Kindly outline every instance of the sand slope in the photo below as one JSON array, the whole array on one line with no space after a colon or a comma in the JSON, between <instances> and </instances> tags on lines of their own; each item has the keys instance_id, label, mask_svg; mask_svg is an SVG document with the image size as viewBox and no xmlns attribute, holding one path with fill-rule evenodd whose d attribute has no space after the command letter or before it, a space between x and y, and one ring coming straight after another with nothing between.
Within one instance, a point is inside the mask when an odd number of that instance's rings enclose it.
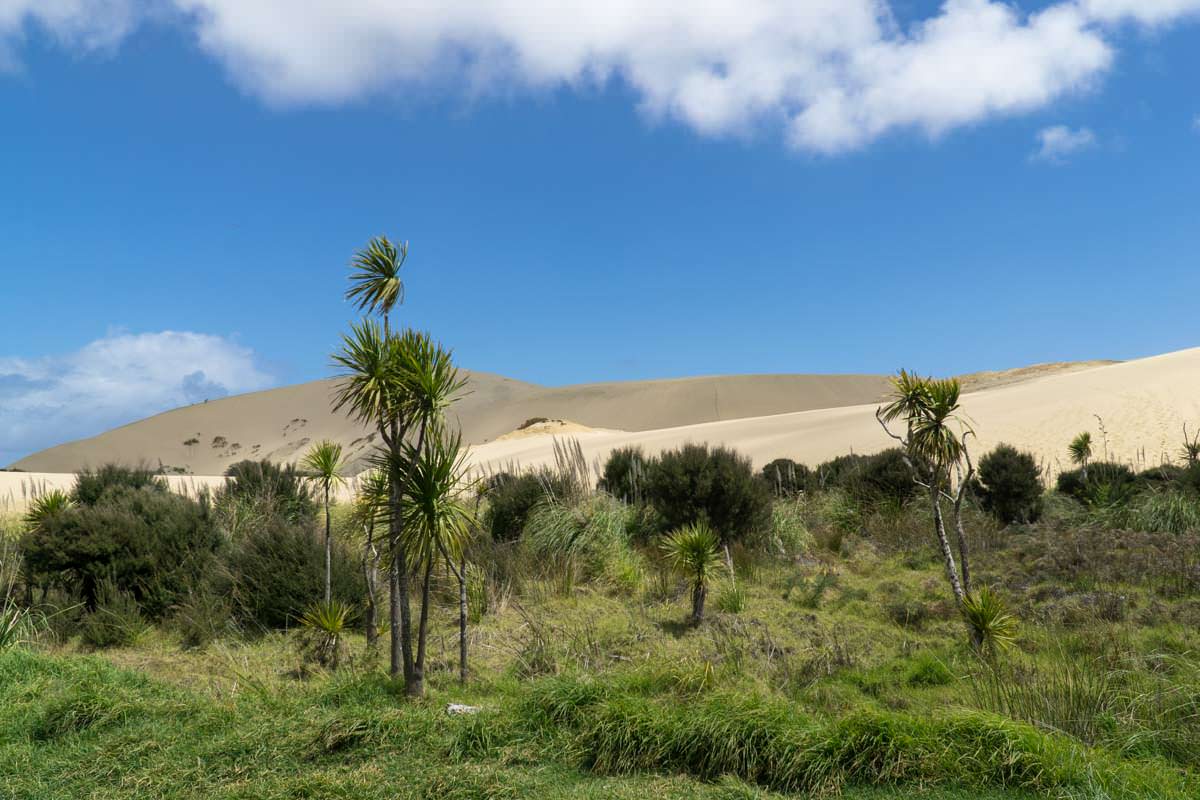
<instances>
[{"instance_id":1,"label":"sand slope","mask_svg":"<svg viewBox=\"0 0 1200 800\"><path fill-rule=\"evenodd\" d=\"M451 417L460 425L466 442L479 445L519 428L529 418L568 419L584 427L636 431L869 402L887 390L885 377L857 375L767 375L731 376L543 387L481 372L471 372L468 392L453 408ZM334 380L325 380L217 400L177 409L86 439L57 446L21 459L12 466L30 472L69 472L114 461L180 468L194 475L219 475L232 463L246 458L295 461L310 443L325 438L342 443L351 462L360 462L374 446L374 435L331 409Z\"/></svg>"},{"instance_id":2,"label":"sand slope","mask_svg":"<svg viewBox=\"0 0 1200 800\"><path fill-rule=\"evenodd\" d=\"M988 387L964 395L963 406L978 435L971 449L978 455L1004 441L1035 453L1050 473L1058 473L1066 459L1066 444L1076 432L1090 429L1095 441L1096 458L1103 457L1104 444L1096 414L1104 421L1110 458L1146 467L1175 456L1182 442L1182 425L1186 420L1193 431L1200 425L1200 348L1128 362L1059 369L1038 369L1021 381L993 380L983 382ZM652 452L690 442L733 445L760 465L782 455L811 465L849 451L871 453L892 445L873 417L875 402L858 405L691 425L641 432L598 432L577 434L588 460L601 461L614 447L638 445ZM489 443L472 449L473 464L491 472L515 463L528 466L552 462L552 436Z\"/></svg>"},{"instance_id":3,"label":"sand slope","mask_svg":"<svg viewBox=\"0 0 1200 800\"><path fill-rule=\"evenodd\" d=\"M651 453L691 441L730 445L760 464L784 455L811 465L846 452L874 452L891 445L872 414L887 385L880 376L736 376L546 388L483 373L472 374L472 393L459 403L455 412L472 447L469 459L482 471L551 463L555 434L566 431L580 442L588 459L597 464L615 447L637 444ZM1081 429L1093 432L1097 458L1104 456L1104 438L1096 414L1104 421L1110 457L1143 468L1177 456L1185 420L1193 431L1200 427L1200 352L1198 348L1135 361L1048 365L967 376L963 406L979 436L971 449L978 455L1003 441L1034 452L1052 475L1062 468L1067 441ZM342 442L359 457L372 445L364 431L328 409L330 382L321 381L178 409L86 440L50 449L17 463L29 472L64 473L113 460L189 466L197 475L174 479L185 492L219 480L197 476L220 474L228 463L247 457L293 460L309 441L329 436ZM71 474L0 473L0 510L21 506L32 485L70 487ZM533 416L572 421L536 426L518 436L505 436ZM198 444L183 446L187 438L198 438Z\"/></svg>"}]
</instances>

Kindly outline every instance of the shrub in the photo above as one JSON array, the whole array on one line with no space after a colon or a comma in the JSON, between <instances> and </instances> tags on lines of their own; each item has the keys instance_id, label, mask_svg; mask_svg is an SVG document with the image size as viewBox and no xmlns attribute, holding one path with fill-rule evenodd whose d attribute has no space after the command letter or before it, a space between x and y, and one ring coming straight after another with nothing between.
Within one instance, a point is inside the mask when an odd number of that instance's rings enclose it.
<instances>
[{"instance_id":1,"label":"shrub","mask_svg":"<svg viewBox=\"0 0 1200 800\"><path fill-rule=\"evenodd\" d=\"M1165 488L1172 485L1181 483L1187 469L1173 464L1164 464L1146 469L1136 475L1139 483L1148 488Z\"/></svg>"},{"instance_id":2,"label":"shrub","mask_svg":"<svg viewBox=\"0 0 1200 800\"><path fill-rule=\"evenodd\" d=\"M818 466L814 472L814 484L822 490L840 489L857 503L864 506L871 506L883 503L902 504L914 495L918 488L899 448L891 448L869 456L854 454L840 456Z\"/></svg>"},{"instance_id":3,"label":"shrub","mask_svg":"<svg viewBox=\"0 0 1200 800\"><path fill-rule=\"evenodd\" d=\"M1040 481L1040 470L1031 454L1020 452L1013 447L1005 444L1000 444L980 460L978 477L981 485L979 492L982 507L1003 524L1034 522L1040 516L1041 510L1042 487Z\"/></svg>"},{"instance_id":4,"label":"shrub","mask_svg":"<svg viewBox=\"0 0 1200 800\"><path fill-rule=\"evenodd\" d=\"M484 519L485 525L495 541L514 541L520 538L529 515L537 505L547 500L547 493L537 474L525 473L516 476L506 473L501 473L490 479L487 491L488 504Z\"/></svg>"},{"instance_id":5,"label":"shrub","mask_svg":"<svg viewBox=\"0 0 1200 800\"><path fill-rule=\"evenodd\" d=\"M1187 490L1200 493L1200 464L1192 464L1187 467L1180 469L1177 478L1179 486Z\"/></svg>"},{"instance_id":6,"label":"shrub","mask_svg":"<svg viewBox=\"0 0 1200 800\"><path fill-rule=\"evenodd\" d=\"M1088 465L1085 479L1082 469L1071 470L1059 474L1057 481L1057 491L1072 497L1088 506L1106 506L1117 505L1128 501L1137 491L1137 481L1132 471L1125 465L1107 462L1096 462Z\"/></svg>"},{"instance_id":7,"label":"shrub","mask_svg":"<svg viewBox=\"0 0 1200 800\"><path fill-rule=\"evenodd\" d=\"M867 457L859 463L858 468L846 472L844 487L857 502L867 506L883 503L902 504L914 495L919 488L916 483L900 449L892 448Z\"/></svg>"},{"instance_id":8,"label":"shrub","mask_svg":"<svg viewBox=\"0 0 1200 800\"><path fill-rule=\"evenodd\" d=\"M109 490L120 487L128 489L150 489L164 493L169 490L166 481L144 466L130 467L114 464L107 464L97 470L85 469L78 474L72 493L72 499L77 503L90 506L96 505Z\"/></svg>"},{"instance_id":9,"label":"shrub","mask_svg":"<svg viewBox=\"0 0 1200 800\"><path fill-rule=\"evenodd\" d=\"M868 457L858 454L849 454L836 457L820 464L813 471L813 477L816 488L822 489L845 486L846 476L856 473Z\"/></svg>"},{"instance_id":10,"label":"shrub","mask_svg":"<svg viewBox=\"0 0 1200 800\"><path fill-rule=\"evenodd\" d=\"M773 492L778 496L789 496L797 494L807 488L811 475L807 466L787 458L778 458L765 465L761 471L761 475Z\"/></svg>"},{"instance_id":11,"label":"shrub","mask_svg":"<svg viewBox=\"0 0 1200 800\"><path fill-rule=\"evenodd\" d=\"M313 498L310 484L298 473L293 465L281 465L268 461L243 460L232 465L226 470L227 484L219 490L215 499L216 505L224 507L238 504L255 506L264 512L278 515L291 522L298 522L312 519L317 512L317 504Z\"/></svg>"},{"instance_id":12,"label":"shrub","mask_svg":"<svg viewBox=\"0 0 1200 800\"><path fill-rule=\"evenodd\" d=\"M227 564L230 596L239 619L267 628L281 628L296 620L305 608L323 598L324 574L324 544L312 523L295 524L281 517L271 517L260 527L251 529L232 547ZM333 597L346 602L355 602L365 594L365 588L357 556L336 539L333 543L332 578Z\"/></svg>"},{"instance_id":13,"label":"shrub","mask_svg":"<svg viewBox=\"0 0 1200 800\"><path fill-rule=\"evenodd\" d=\"M121 590L110 580L100 581L96 607L85 615L80 626L81 639L85 644L98 649L131 645L143 635L148 627L141 615L138 604L130 593Z\"/></svg>"},{"instance_id":14,"label":"shrub","mask_svg":"<svg viewBox=\"0 0 1200 800\"><path fill-rule=\"evenodd\" d=\"M750 460L729 449L721 447L710 450L707 446L688 444L677 450L664 452L652 465L647 475L646 496L659 514L666 529L674 529L706 521L717 533L722 542L741 540L756 532L766 530L770 524L771 496L763 482L754 475Z\"/></svg>"},{"instance_id":15,"label":"shrub","mask_svg":"<svg viewBox=\"0 0 1200 800\"><path fill-rule=\"evenodd\" d=\"M613 450L605 463L602 475L598 483L598 488L627 503L638 504L642 502L647 466L649 461L639 447L626 447Z\"/></svg>"},{"instance_id":16,"label":"shrub","mask_svg":"<svg viewBox=\"0 0 1200 800\"><path fill-rule=\"evenodd\" d=\"M35 585L59 585L69 594L79 596L90 610L98 605L100 582L109 579L123 591L130 593L148 617L158 619L212 572L221 539L205 506L149 483L137 489L116 481L89 504L81 504L46 519L26 534L21 545L28 576Z\"/></svg>"}]
</instances>

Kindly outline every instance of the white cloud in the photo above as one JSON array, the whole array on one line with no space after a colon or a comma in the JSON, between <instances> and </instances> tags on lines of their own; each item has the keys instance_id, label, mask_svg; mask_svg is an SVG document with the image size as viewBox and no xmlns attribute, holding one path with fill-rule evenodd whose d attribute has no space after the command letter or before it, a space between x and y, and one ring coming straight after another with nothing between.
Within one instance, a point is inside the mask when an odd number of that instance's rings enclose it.
<instances>
[{"instance_id":1,"label":"white cloud","mask_svg":"<svg viewBox=\"0 0 1200 800\"><path fill-rule=\"evenodd\" d=\"M1200 0L1080 0L1080 4L1086 14L1092 19L1104 22L1117 22L1130 21L1145 25L1158 25L1172 22L1183 17L1200 14Z\"/></svg>"},{"instance_id":2,"label":"white cloud","mask_svg":"<svg viewBox=\"0 0 1200 800\"><path fill-rule=\"evenodd\" d=\"M268 386L272 380L255 366L253 352L225 338L198 333L168 331L142 334L116 334L91 342L75 353L39 359L0 358L0 464L49 445L86 436L169 409L233 393L256 390Z\"/></svg>"},{"instance_id":3,"label":"white cloud","mask_svg":"<svg viewBox=\"0 0 1200 800\"><path fill-rule=\"evenodd\" d=\"M1090 129L1083 127L1073 130L1064 125L1056 125L1042 129L1037 134L1038 147L1031 156L1035 160L1046 161L1052 163L1064 163L1070 155L1094 146L1097 138Z\"/></svg>"},{"instance_id":4,"label":"white cloud","mask_svg":"<svg viewBox=\"0 0 1200 800\"><path fill-rule=\"evenodd\" d=\"M0 0L0 71L18 68L19 63L12 48L15 40L20 40L31 27L42 29L68 49L89 51L112 47L121 41L134 26L135 14L132 0Z\"/></svg>"},{"instance_id":5,"label":"white cloud","mask_svg":"<svg viewBox=\"0 0 1200 800\"><path fill-rule=\"evenodd\" d=\"M200 47L219 61L239 87L271 104L334 104L411 91L504 92L599 85L618 79L633 89L649 116L679 120L708 135L739 134L765 125L782 128L796 148L828 154L861 147L894 130L916 130L932 136L994 117L1046 107L1062 96L1094 87L1113 62L1115 30L1123 24L1165 25L1200 11L1200 0L1059 0L1031 14L1001 0L948 0L932 15L905 28L897 23L888 0L586 0L574 4L551 0L306 0L147 0L146 7L171 5L194 31ZM53 24L63 28L75 8L76 28L110 37L128 26L96 27L105 6L124 7L120 0L0 0L0 39L32 15L47 26L44 4L60 9Z\"/></svg>"}]
</instances>

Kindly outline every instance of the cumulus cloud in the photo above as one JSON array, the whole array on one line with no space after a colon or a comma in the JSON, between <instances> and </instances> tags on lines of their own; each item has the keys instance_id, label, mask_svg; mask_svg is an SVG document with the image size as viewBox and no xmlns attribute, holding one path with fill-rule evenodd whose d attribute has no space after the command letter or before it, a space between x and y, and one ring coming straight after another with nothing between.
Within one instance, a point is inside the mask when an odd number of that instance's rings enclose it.
<instances>
[{"instance_id":1,"label":"cumulus cloud","mask_svg":"<svg viewBox=\"0 0 1200 800\"><path fill-rule=\"evenodd\" d=\"M271 378L256 367L253 352L223 337L189 332L166 331L157 333L115 334L92 342L72 354L36 359L0 357L0 464L7 463L27 453L68 440L91 435L175 407L240 392L262 389L271 384Z\"/></svg>"},{"instance_id":2,"label":"cumulus cloud","mask_svg":"<svg viewBox=\"0 0 1200 800\"><path fill-rule=\"evenodd\" d=\"M1089 128L1072 129L1064 125L1056 125L1040 130L1036 135L1038 146L1031 156L1031 159L1059 164L1065 162L1070 155L1094 146L1097 138Z\"/></svg>"},{"instance_id":3,"label":"cumulus cloud","mask_svg":"<svg viewBox=\"0 0 1200 800\"><path fill-rule=\"evenodd\" d=\"M1200 0L1058 0L1031 12L1001 0L947 0L930 16L902 26L887 0L589 0L572 4L545 0L413 0L401 4L370 0L151 0L150 5L169 5L194 32L199 47L219 61L241 88L271 104L333 104L413 90L483 92L595 86L618 80L631 88L648 116L678 120L707 135L737 134L767 126L783 130L792 145L812 152L835 153L861 147L894 130L916 130L932 136L993 117L1045 107L1062 96L1094 87L1113 63L1115 30L1124 24L1165 25L1200 12ZM47 2L95 20L101 7L121 0L0 0L9 6L9 30Z\"/></svg>"}]
</instances>

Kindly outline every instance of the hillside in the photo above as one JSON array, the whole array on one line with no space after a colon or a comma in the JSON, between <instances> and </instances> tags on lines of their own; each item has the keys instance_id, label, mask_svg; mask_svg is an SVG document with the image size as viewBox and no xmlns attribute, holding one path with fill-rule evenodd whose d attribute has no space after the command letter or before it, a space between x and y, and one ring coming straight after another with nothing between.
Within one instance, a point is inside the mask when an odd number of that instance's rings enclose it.
<instances>
[{"instance_id":1,"label":"hillside","mask_svg":"<svg viewBox=\"0 0 1200 800\"><path fill-rule=\"evenodd\" d=\"M543 387L481 372L470 372L468 392L451 411L469 444L482 444L511 432L533 417L569 419L584 426L637 432L694 424L872 402L886 392L886 377L862 375L762 375L707 377ZM373 435L330 407L336 381L329 379L207 402L169 411L86 439L60 445L29 456L11 466L27 472L73 472L87 466L113 461L176 467L194 475L221 474L229 464L247 458L292 461L312 440L329 439L342 443L352 461L360 459L372 448Z\"/></svg>"}]
</instances>

